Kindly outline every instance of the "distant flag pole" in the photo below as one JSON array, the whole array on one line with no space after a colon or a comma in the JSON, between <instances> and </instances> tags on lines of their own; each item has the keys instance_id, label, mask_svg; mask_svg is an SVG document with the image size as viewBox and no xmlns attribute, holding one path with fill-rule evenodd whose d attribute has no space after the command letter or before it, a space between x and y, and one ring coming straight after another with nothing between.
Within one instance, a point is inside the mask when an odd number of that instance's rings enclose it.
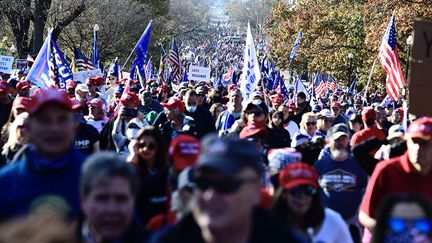
<instances>
[{"instance_id":1,"label":"distant flag pole","mask_svg":"<svg viewBox=\"0 0 432 243\"><path fill-rule=\"evenodd\" d=\"M98 69L100 68L99 61L99 55L97 43L97 33L100 29L98 24L95 24L93 30L94 30L93 35L93 42L92 59L92 63L95 68Z\"/></svg>"}]
</instances>

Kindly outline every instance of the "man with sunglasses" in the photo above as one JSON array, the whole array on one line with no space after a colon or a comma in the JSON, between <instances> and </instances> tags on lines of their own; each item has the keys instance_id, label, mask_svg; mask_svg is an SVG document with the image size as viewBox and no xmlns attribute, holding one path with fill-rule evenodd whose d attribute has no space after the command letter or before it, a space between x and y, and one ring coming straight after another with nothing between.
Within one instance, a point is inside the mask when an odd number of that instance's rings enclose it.
<instances>
[{"instance_id":1,"label":"man with sunglasses","mask_svg":"<svg viewBox=\"0 0 432 243\"><path fill-rule=\"evenodd\" d=\"M367 175L359 165L355 159L349 152L349 128L344 124L337 124L329 129L327 133L328 147L328 155L315 162L314 166L317 170L319 177L318 181L322 189L320 193L323 205L336 211L341 215L348 225L356 226L358 230L354 231L355 228L350 227L354 239L359 238L360 234L357 213L358 208L362 199L364 189L367 183Z\"/></svg>"},{"instance_id":2,"label":"man with sunglasses","mask_svg":"<svg viewBox=\"0 0 432 243\"><path fill-rule=\"evenodd\" d=\"M373 228L376 223L374 218L383 199L386 195L399 194L413 194L423 196L432 202L432 118L428 117L423 117L411 123L405 135L405 139L407 142L407 151L404 155L384 161L378 163L368 183L367 188L361 206L359 216L360 222L369 229Z\"/></svg>"},{"instance_id":3,"label":"man with sunglasses","mask_svg":"<svg viewBox=\"0 0 432 243\"><path fill-rule=\"evenodd\" d=\"M202 152L198 160L198 164L195 170L195 202L192 208L192 213L188 215L175 226L155 236L154 242L158 243L165 242L229 243L234 242L305 242L289 229L276 222L268 212L258 207L260 200L261 179L263 172L262 162L260 160L260 154L254 145L247 141L241 140L231 140L212 137L204 141Z\"/></svg>"}]
</instances>

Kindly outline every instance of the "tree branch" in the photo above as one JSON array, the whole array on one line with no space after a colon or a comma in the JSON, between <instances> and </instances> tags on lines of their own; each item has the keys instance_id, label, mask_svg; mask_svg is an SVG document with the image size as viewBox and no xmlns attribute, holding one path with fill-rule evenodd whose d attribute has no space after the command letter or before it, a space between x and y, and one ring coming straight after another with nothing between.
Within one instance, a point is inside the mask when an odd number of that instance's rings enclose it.
<instances>
[{"instance_id":1,"label":"tree branch","mask_svg":"<svg viewBox=\"0 0 432 243\"><path fill-rule=\"evenodd\" d=\"M82 2L72 13L57 24L52 33L53 38L56 39L58 38L63 29L76 19L80 14L86 10L86 6L84 2Z\"/></svg>"}]
</instances>

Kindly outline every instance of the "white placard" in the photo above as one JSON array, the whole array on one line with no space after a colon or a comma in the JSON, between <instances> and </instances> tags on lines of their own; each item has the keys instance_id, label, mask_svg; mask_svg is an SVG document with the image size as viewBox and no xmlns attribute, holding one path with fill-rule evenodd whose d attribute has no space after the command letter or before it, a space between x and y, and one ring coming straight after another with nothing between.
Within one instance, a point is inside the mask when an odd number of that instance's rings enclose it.
<instances>
[{"instance_id":1,"label":"white placard","mask_svg":"<svg viewBox=\"0 0 432 243\"><path fill-rule=\"evenodd\" d=\"M73 73L74 79L74 80L82 83L86 83L85 82L88 77L103 76L103 74L100 69L95 69L97 70L85 71L77 72Z\"/></svg>"},{"instance_id":2,"label":"white placard","mask_svg":"<svg viewBox=\"0 0 432 243\"><path fill-rule=\"evenodd\" d=\"M189 69L188 78L191 80L199 81L210 82L210 69L209 67L205 67L190 65Z\"/></svg>"},{"instance_id":3,"label":"white placard","mask_svg":"<svg viewBox=\"0 0 432 243\"><path fill-rule=\"evenodd\" d=\"M14 62L14 57L10 56L0 56L0 72L4 73L11 74L13 70L12 71L12 67Z\"/></svg>"}]
</instances>

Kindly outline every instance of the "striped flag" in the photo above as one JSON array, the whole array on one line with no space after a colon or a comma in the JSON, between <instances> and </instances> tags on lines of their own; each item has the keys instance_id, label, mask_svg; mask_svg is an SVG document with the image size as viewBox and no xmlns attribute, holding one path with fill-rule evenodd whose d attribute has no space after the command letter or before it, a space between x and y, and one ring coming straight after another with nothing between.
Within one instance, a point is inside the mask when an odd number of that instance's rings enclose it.
<instances>
[{"instance_id":1,"label":"striped flag","mask_svg":"<svg viewBox=\"0 0 432 243\"><path fill-rule=\"evenodd\" d=\"M320 80L318 85L315 89L315 93L317 97L325 95L327 92L327 85L323 75L319 73L317 75L317 79L319 79Z\"/></svg>"},{"instance_id":2,"label":"striped flag","mask_svg":"<svg viewBox=\"0 0 432 243\"><path fill-rule=\"evenodd\" d=\"M335 81L329 73L327 83L327 88L328 90L334 92L332 93L336 92L336 91L338 87L336 80Z\"/></svg>"},{"instance_id":3,"label":"striped flag","mask_svg":"<svg viewBox=\"0 0 432 243\"><path fill-rule=\"evenodd\" d=\"M397 47L396 35L395 24L395 18L396 17L392 16L380 47L379 56L382 65L387 74L386 81L386 87L387 93L392 101L398 100L400 95L399 90L405 86L405 82L400 63Z\"/></svg>"},{"instance_id":4,"label":"striped flag","mask_svg":"<svg viewBox=\"0 0 432 243\"><path fill-rule=\"evenodd\" d=\"M161 84L166 83L165 74L164 76L165 70L166 55L165 53L162 49L161 52L161 54L159 67L158 76L158 83Z\"/></svg>"},{"instance_id":5,"label":"striped flag","mask_svg":"<svg viewBox=\"0 0 432 243\"><path fill-rule=\"evenodd\" d=\"M89 59L83 54L79 48L74 48L74 52L76 65L76 68L78 68L78 71L84 71L95 70L95 67Z\"/></svg>"},{"instance_id":6,"label":"striped flag","mask_svg":"<svg viewBox=\"0 0 432 243\"><path fill-rule=\"evenodd\" d=\"M233 74L233 69L231 66L228 71L226 72L228 73L223 74L223 78L225 81L229 81L231 78Z\"/></svg>"},{"instance_id":7,"label":"striped flag","mask_svg":"<svg viewBox=\"0 0 432 243\"><path fill-rule=\"evenodd\" d=\"M180 80L181 76L181 71L180 73L181 67L180 57L179 55L177 46L175 40L173 40L172 43L168 58L170 63L171 69L171 76L172 76L174 81L176 80Z\"/></svg>"},{"instance_id":8,"label":"striped flag","mask_svg":"<svg viewBox=\"0 0 432 243\"><path fill-rule=\"evenodd\" d=\"M294 45L290 54L290 63L293 60L297 49L299 45L300 40L302 36L302 31L300 31L295 41Z\"/></svg>"}]
</instances>

